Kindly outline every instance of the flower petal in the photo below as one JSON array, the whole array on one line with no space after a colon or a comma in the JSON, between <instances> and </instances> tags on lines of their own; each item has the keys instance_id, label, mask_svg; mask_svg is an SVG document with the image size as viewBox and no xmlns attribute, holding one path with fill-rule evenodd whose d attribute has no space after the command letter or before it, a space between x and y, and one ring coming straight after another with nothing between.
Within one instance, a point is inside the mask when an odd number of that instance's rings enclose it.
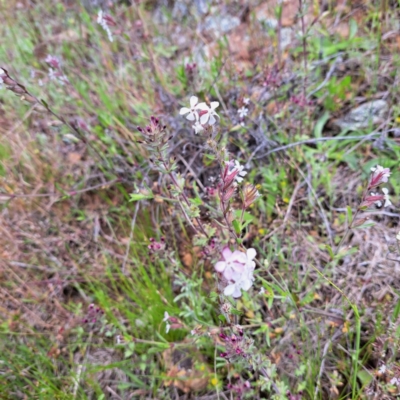
<instances>
[{"instance_id":1,"label":"flower petal","mask_svg":"<svg viewBox=\"0 0 400 400\"><path fill-rule=\"evenodd\" d=\"M195 96L191 96L190 100L190 104L191 108L194 108L195 106L198 102L198 98Z\"/></svg>"},{"instance_id":2,"label":"flower petal","mask_svg":"<svg viewBox=\"0 0 400 400\"><path fill-rule=\"evenodd\" d=\"M248 291L251 287L253 282L249 279L246 279L241 282L241 287L244 291Z\"/></svg>"},{"instance_id":3,"label":"flower petal","mask_svg":"<svg viewBox=\"0 0 400 400\"><path fill-rule=\"evenodd\" d=\"M209 120L209 125L214 125L216 122L216 120L213 114L211 114Z\"/></svg>"},{"instance_id":4,"label":"flower petal","mask_svg":"<svg viewBox=\"0 0 400 400\"><path fill-rule=\"evenodd\" d=\"M222 255L225 260L228 260L232 255L233 254L229 247L224 247L224 249L222 251Z\"/></svg>"},{"instance_id":5,"label":"flower petal","mask_svg":"<svg viewBox=\"0 0 400 400\"><path fill-rule=\"evenodd\" d=\"M223 276L229 283L229 281L233 281L235 282L239 280L240 280L241 274L236 272L231 268L226 268L224 272L223 271Z\"/></svg>"},{"instance_id":6,"label":"flower petal","mask_svg":"<svg viewBox=\"0 0 400 400\"><path fill-rule=\"evenodd\" d=\"M235 262L235 263L232 264L232 270L240 275L241 275L246 272L246 268L245 264ZM237 280L237 277L236 279L233 280Z\"/></svg>"},{"instance_id":7,"label":"flower petal","mask_svg":"<svg viewBox=\"0 0 400 400\"><path fill-rule=\"evenodd\" d=\"M200 118L200 122L203 126L204 125L208 122L209 118L209 114L207 113L205 114L203 114Z\"/></svg>"},{"instance_id":8,"label":"flower petal","mask_svg":"<svg viewBox=\"0 0 400 400\"><path fill-rule=\"evenodd\" d=\"M219 102L215 101L216 102L211 102L210 105L211 110L215 110L219 105Z\"/></svg>"},{"instance_id":9,"label":"flower petal","mask_svg":"<svg viewBox=\"0 0 400 400\"><path fill-rule=\"evenodd\" d=\"M187 115L187 116L186 118L191 121L192 121L196 120L195 113L191 112Z\"/></svg>"},{"instance_id":10,"label":"flower petal","mask_svg":"<svg viewBox=\"0 0 400 400\"><path fill-rule=\"evenodd\" d=\"M235 286L235 290L233 294L232 295L233 298L238 298L242 296L242 294L240 288L241 287Z\"/></svg>"},{"instance_id":11,"label":"flower petal","mask_svg":"<svg viewBox=\"0 0 400 400\"><path fill-rule=\"evenodd\" d=\"M233 294L236 290L236 286L235 284L231 284L227 286L226 286L224 290L224 294L227 296L229 296Z\"/></svg>"},{"instance_id":12,"label":"flower petal","mask_svg":"<svg viewBox=\"0 0 400 400\"><path fill-rule=\"evenodd\" d=\"M216 271L221 272L223 272L226 268L226 262L224 261L220 261L216 263L214 267Z\"/></svg>"},{"instance_id":13,"label":"flower petal","mask_svg":"<svg viewBox=\"0 0 400 400\"><path fill-rule=\"evenodd\" d=\"M186 107L182 107L180 110L180 115L186 114L192 111L190 109Z\"/></svg>"},{"instance_id":14,"label":"flower petal","mask_svg":"<svg viewBox=\"0 0 400 400\"><path fill-rule=\"evenodd\" d=\"M247 257L249 260L253 260L256 257L257 253L255 249L253 248L249 248L246 253Z\"/></svg>"},{"instance_id":15,"label":"flower petal","mask_svg":"<svg viewBox=\"0 0 400 400\"><path fill-rule=\"evenodd\" d=\"M208 111L210 110L208 105L204 102L197 104L196 109L198 109Z\"/></svg>"}]
</instances>

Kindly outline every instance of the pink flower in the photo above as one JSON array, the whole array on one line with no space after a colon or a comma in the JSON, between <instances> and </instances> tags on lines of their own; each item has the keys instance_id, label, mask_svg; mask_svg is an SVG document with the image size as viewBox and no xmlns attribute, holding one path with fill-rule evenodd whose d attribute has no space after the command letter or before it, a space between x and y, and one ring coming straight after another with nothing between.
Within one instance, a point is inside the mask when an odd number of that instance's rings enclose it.
<instances>
[{"instance_id":1,"label":"pink flower","mask_svg":"<svg viewBox=\"0 0 400 400\"><path fill-rule=\"evenodd\" d=\"M381 184L382 183L384 183L388 182L388 178L390 177L391 173L389 168L383 168L382 166L378 165L375 167L371 168L372 173L368 187L368 191L369 190Z\"/></svg>"},{"instance_id":2,"label":"pink flower","mask_svg":"<svg viewBox=\"0 0 400 400\"><path fill-rule=\"evenodd\" d=\"M389 192L387 188L382 188L383 195L377 193L371 192L370 195L365 197L363 201L360 205L360 209L363 209L371 207L372 205L376 205L378 208L382 207L382 202L384 201L383 207L387 207L391 205L392 204L389 197Z\"/></svg>"},{"instance_id":3,"label":"pink flower","mask_svg":"<svg viewBox=\"0 0 400 400\"><path fill-rule=\"evenodd\" d=\"M236 250L232 252L228 247L225 247L222 252L223 261L216 262L215 269L222 274L222 275L228 283L224 290L224 294L227 296L231 295L235 298L240 297L242 288L245 291L249 290L254 281L253 272L255 268L255 263L253 260L256 256L256 251L252 248L248 249L246 253Z\"/></svg>"},{"instance_id":4,"label":"pink flower","mask_svg":"<svg viewBox=\"0 0 400 400\"><path fill-rule=\"evenodd\" d=\"M242 274L246 261L246 255L236 249L233 253L229 248L230 247L225 247L222 252L222 256L224 260L216 263L215 268L218 272L221 272L226 279L230 280L235 278Z\"/></svg>"},{"instance_id":5,"label":"pink flower","mask_svg":"<svg viewBox=\"0 0 400 400\"><path fill-rule=\"evenodd\" d=\"M58 69L60 69L61 65L61 61L58 57L54 56L53 56L49 54L46 58L45 61L46 62L53 68Z\"/></svg>"}]
</instances>

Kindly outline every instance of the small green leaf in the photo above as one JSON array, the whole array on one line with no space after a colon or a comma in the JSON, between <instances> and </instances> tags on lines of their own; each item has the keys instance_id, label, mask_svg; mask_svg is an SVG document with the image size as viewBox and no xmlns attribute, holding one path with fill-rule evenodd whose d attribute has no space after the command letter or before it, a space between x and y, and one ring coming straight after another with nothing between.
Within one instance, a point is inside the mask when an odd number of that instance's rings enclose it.
<instances>
[{"instance_id":1,"label":"small green leaf","mask_svg":"<svg viewBox=\"0 0 400 400\"><path fill-rule=\"evenodd\" d=\"M395 322L397 319L400 313L400 297L399 300L397 302L392 315L392 322ZM397 291L396 294L398 294Z\"/></svg>"},{"instance_id":2,"label":"small green leaf","mask_svg":"<svg viewBox=\"0 0 400 400\"><path fill-rule=\"evenodd\" d=\"M234 315L241 316L242 314L242 312L234 308L233 308L229 311Z\"/></svg>"},{"instance_id":3,"label":"small green leaf","mask_svg":"<svg viewBox=\"0 0 400 400\"><path fill-rule=\"evenodd\" d=\"M352 210L350 206L347 206L346 209L347 209L348 225L349 227L352 223L353 219L353 215Z\"/></svg>"},{"instance_id":4,"label":"small green leaf","mask_svg":"<svg viewBox=\"0 0 400 400\"><path fill-rule=\"evenodd\" d=\"M355 227L352 229L362 229L369 228L375 225L375 222L369 222Z\"/></svg>"},{"instance_id":5,"label":"small green leaf","mask_svg":"<svg viewBox=\"0 0 400 400\"><path fill-rule=\"evenodd\" d=\"M232 221L232 224L236 233L236 234L240 234L241 230L239 222L237 220L233 220L235 221Z\"/></svg>"},{"instance_id":6,"label":"small green leaf","mask_svg":"<svg viewBox=\"0 0 400 400\"><path fill-rule=\"evenodd\" d=\"M358 30L357 22L353 19L350 19L349 24L350 31L349 34L349 39L353 39L356 35Z\"/></svg>"},{"instance_id":7,"label":"small green leaf","mask_svg":"<svg viewBox=\"0 0 400 400\"><path fill-rule=\"evenodd\" d=\"M133 202L147 199L151 199L154 198L153 194L151 193L147 194L137 193L133 193L131 194L130 195L130 201Z\"/></svg>"},{"instance_id":8,"label":"small green leaf","mask_svg":"<svg viewBox=\"0 0 400 400\"><path fill-rule=\"evenodd\" d=\"M367 386L374 378L369 372L365 370L362 370L358 371L357 375L363 386Z\"/></svg>"},{"instance_id":9,"label":"small green leaf","mask_svg":"<svg viewBox=\"0 0 400 400\"><path fill-rule=\"evenodd\" d=\"M314 129L314 135L316 138L320 138L322 136L322 132L325 125L329 119L330 118L330 114L327 112L325 112L322 116L317 122Z\"/></svg>"},{"instance_id":10,"label":"small green leaf","mask_svg":"<svg viewBox=\"0 0 400 400\"><path fill-rule=\"evenodd\" d=\"M325 248L328 252L332 260L333 258L334 260L334 253L332 247L328 245L325 245Z\"/></svg>"}]
</instances>

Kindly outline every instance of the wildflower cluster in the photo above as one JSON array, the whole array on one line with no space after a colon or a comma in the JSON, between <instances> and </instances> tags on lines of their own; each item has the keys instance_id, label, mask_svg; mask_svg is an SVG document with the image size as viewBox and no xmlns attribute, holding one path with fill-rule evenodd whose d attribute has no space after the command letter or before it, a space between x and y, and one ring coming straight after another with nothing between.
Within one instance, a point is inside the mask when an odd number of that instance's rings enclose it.
<instances>
[{"instance_id":1,"label":"wildflower cluster","mask_svg":"<svg viewBox=\"0 0 400 400\"><path fill-rule=\"evenodd\" d=\"M242 327L235 326L236 333L228 335L223 332L219 333L219 337L223 342L225 347L224 352L220 353L220 357L224 358L230 362L233 362L238 359L245 359L249 358L251 354L250 349L253 343L253 341L245 337Z\"/></svg>"},{"instance_id":2,"label":"wildflower cluster","mask_svg":"<svg viewBox=\"0 0 400 400\"><path fill-rule=\"evenodd\" d=\"M290 97L290 102L291 102L296 105L297 105L301 108L311 107L314 105L313 101L308 99L301 94L302 95L294 95Z\"/></svg>"},{"instance_id":3,"label":"wildflower cluster","mask_svg":"<svg viewBox=\"0 0 400 400\"><path fill-rule=\"evenodd\" d=\"M115 21L111 16L106 14L101 10L99 10L97 20L97 22L103 29L107 34L108 38L110 42L113 42L113 37L112 33L110 29L110 26L116 26L116 22Z\"/></svg>"},{"instance_id":4,"label":"wildflower cluster","mask_svg":"<svg viewBox=\"0 0 400 400\"><path fill-rule=\"evenodd\" d=\"M244 120L247 115L249 111L248 106L250 102L250 99L248 98L243 98L242 104L243 103L242 107L239 108L237 112L238 112L240 121L241 124L244 125Z\"/></svg>"},{"instance_id":5,"label":"wildflower cluster","mask_svg":"<svg viewBox=\"0 0 400 400\"><path fill-rule=\"evenodd\" d=\"M58 57L50 55L48 55L45 60L45 62L49 64L48 77L49 75L50 80L56 80L62 85L63 85L70 82L66 76L62 71L61 65L61 61Z\"/></svg>"},{"instance_id":6,"label":"wildflower cluster","mask_svg":"<svg viewBox=\"0 0 400 400\"><path fill-rule=\"evenodd\" d=\"M165 250L166 246L165 239L164 237L161 237L159 242L158 242L153 238L151 238L149 239L150 243L148 246L149 251L150 253L155 252L160 252L164 250Z\"/></svg>"},{"instance_id":7,"label":"wildflower cluster","mask_svg":"<svg viewBox=\"0 0 400 400\"><path fill-rule=\"evenodd\" d=\"M227 388L236 394L236 399L241 400L243 395L248 392L251 388L250 382L248 380L244 381L240 380L234 384L229 384L228 383Z\"/></svg>"},{"instance_id":8,"label":"wildflower cluster","mask_svg":"<svg viewBox=\"0 0 400 400\"><path fill-rule=\"evenodd\" d=\"M179 329L183 327L185 327L184 326L181 321L177 318L169 315L167 311L165 311L164 314L163 322L165 322L166 328L166 333L168 334L171 328L172 329Z\"/></svg>"},{"instance_id":9,"label":"wildflower cluster","mask_svg":"<svg viewBox=\"0 0 400 400\"><path fill-rule=\"evenodd\" d=\"M150 158L150 161L154 163L158 167L159 171L164 173L168 173L174 169L174 165L170 163L168 156L168 141L173 137L167 137L166 126L161 124L160 120L151 115L149 124L143 128L138 125L137 129L142 135L143 141L138 141L139 143L143 143L147 145L147 148L150 153L155 155L155 158Z\"/></svg>"},{"instance_id":10,"label":"wildflower cluster","mask_svg":"<svg viewBox=\"0 0 400 400\"><path fill-rule=\"evenodd\" d=\"M93 303L89 305L86 315L83 319L82 321L88 328L88 329L92 330L102 325L104 318L104 312L101 308L97 307L96 307Z\"/></svg>"},{"instance_id":11,"label":"wildflower cluster","mask_svg":"<svg viewBox=\"0 0 400 400\"><path fill-rule=\"evenodd\" d=\"M392 204L389 198L389 191L385 187L381 189L382 194L371 190L376 189L383 183L387 183L391 173L389 168L384 168L378 164L376 167L371 168L372 173L369 181L366 193L363 197L362 201L358 209L366 209L374 205L378 207L386 207Z\"/></svg>"},{"instance_id":12,"label":"wildflower cluster","mask_svg":"<svg viewBox=\"0 0 400 400\"><path fill-rule=\"evenodd\" d=\"M252 285L254 280L253 272L255 268L255 263L253 260L256 255L255 249L250 249L246 252L236 250L232 252L227 246L222 251L222 260L216 263L215 268L221 278L224 285L224 294L236 298L241 297L241 290L248 291ZM221 156L221 174L220 179L217 185L217 191L225 229L229 232L229 235L235 239L242 229L241 226L242 221L234 221L234 215L230 205L231 201L236 194L238 187L243 181L247 173L242 165L236 160L225 161ZM183 107L180 111L180 115L185 115L188 120L194 122L193 129L197 133L209 127L214 125L219 117L215 111L219 104L218 102L211 102L209 107L205 102L199 103L199 99L195 96L190 97L190 107ZM260 196L257 190L252 184L246 184L242 192L242 219L244 211ZM244 98L242 109L240 113L242 119L248 112L247 106L251 100ZM223 153L216 150L217 146L209 141L210 146L218 156ZM215 188L207 191L207 195L215 195Z\"/></svg>"},{"instance_id":13,"label":"wildflower cluster","mask_svg":"<svg viewBox=\"0 0 400 400\"><path fill-rule=\"evenodd\" d=\"M219 102L211 102L209 106L204 102L198 104L198 99L195 95L190 98L190 107L184 107L180 109L180 115L186 115L187 120L195 122L192 126L196 134L204 130L208 126L213 126L216 122L219 117L215 110L219 106Z\"/></svg>"}]
</instances>

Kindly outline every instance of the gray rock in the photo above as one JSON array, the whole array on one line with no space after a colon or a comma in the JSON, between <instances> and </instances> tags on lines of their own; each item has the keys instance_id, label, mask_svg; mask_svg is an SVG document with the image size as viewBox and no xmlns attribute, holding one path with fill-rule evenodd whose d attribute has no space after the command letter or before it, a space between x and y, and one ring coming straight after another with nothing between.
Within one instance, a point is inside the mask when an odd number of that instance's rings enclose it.
<instances>
[{"instance_id":1,"label":"gray rock","mask_svg":"<svg viewBox=\"0 0 400 400\"><path fill-rule=\"evenodd\" d=\"M194 2L196 6L197 11L200 15L204 15L208 12L210 4L210 0L195 0Z\"/></svg>"},{"instance_id":2,"label":"gray rock","mask_svg":"<svg viewBox=\"0 0 400 400\"><path fill-rule=\"evenodd\" d=\"M272 18L266 17L263 15L259 15L259 13L256 17L259 22L267 29L276 29L278 26L278 21L276 18Z\"/></svg>"},{"instance_id":3,"label":"gray rock","mask_svg":"<svg viewBox=\"0 0 400 400\"><path fill-rule=\"evenodd\" d=\"M349 113L342 118L338 119L332 122L342 129L353 130L357 130L367 128L371 125L376 125L383 122L387 114L389 108L388 103L384 100L374 100L363 104L350 111Z\"/></svg>"},{"instance_id":4,"label":"gray rock","mask_svg":"<svg viewBox=\"0 0 400 400\"><path fill-rule=\"evenodd\" d=\"M208 31L212 31L217 38L218 38L240 25L240 19L234 16L228 15L220 16L222 15L211 15L206 18L204 23L203 30Z\"/></svg>"},{"instance_id":5,"label":"gray rock","mask_svg":"<svg viewBox=\"0 0 400 400\"><path fill-rule=\"evenodd\" d=\"M283 50L287 48L292 43L293 39L293 30L290 28L282 28L281 31L281 49Z\"/></svg>"}]
</instances>

